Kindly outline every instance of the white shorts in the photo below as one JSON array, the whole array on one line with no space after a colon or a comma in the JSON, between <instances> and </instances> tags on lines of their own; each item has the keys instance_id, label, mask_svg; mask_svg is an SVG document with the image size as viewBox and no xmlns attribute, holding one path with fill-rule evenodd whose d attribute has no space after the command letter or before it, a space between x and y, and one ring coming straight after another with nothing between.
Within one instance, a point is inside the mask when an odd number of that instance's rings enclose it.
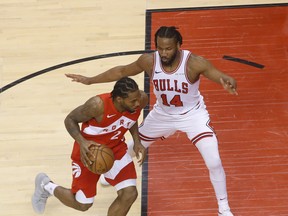
<instances>
[{"instance_id":1,"label":"white shorts","mask_svg":"<svg viewBox=\"0 0 288 216\"><path fill-rule=\"evenodd\" d=\"M207 137L211 137L215 134L213 128L209 125L210 121L209 114L203 101L201 99L199 106L182 115L173 115L165 113L159 106L155 105L153 109L149 113L143 122L139 127L139 131L142 144L147 147L152 143L158 139L165 139L171 135L173 135L176 131L180 131L186 133L188 137L194 145L203 138Z\"/></svg>"}]
</instances>

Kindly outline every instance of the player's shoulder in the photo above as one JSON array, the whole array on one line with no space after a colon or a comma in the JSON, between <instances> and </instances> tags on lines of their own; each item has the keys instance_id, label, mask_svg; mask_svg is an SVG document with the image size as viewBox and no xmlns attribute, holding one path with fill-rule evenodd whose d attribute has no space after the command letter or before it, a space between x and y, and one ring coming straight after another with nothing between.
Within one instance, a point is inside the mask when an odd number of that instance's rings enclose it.
<instances>
[{"instance_id":1,"label":"player's shoulder","mask_svg":"<svg viewBox=\"0 0 288 216\"><path fill-rule=\"evenodd\" d=\"M154 63L154 52L152 53L145 53L140 56L137 61L137 65L138 63L139 65L143 70L144 71L150 76L152 72Z\"/></svg>"},{"instance_id":2,"label":"player's shoulder","mask_svg":"<svg viewBox=\"0 0 288 216\"><path fill-rule=\"evenodd\" d=\"M152 52L143 53L140 57L143 58L147 59L154 58L154 55L156 51Z\"/></svg>"},{"instance_id":3,"label":"player's shoulder","mask_svg":"<svg viewBox=\"0 0 288 216\"><path fill-rule=\"evenodd\" d=\"M202 56L192 53L191 53L189 57L188 64L188 66L193 67L205 67L209 65L210 64L208 60Z\"/></svg>"},{"instance_id":4,"label":"player's shoulder","mask_svg":"<svg viewBox=\"0 0 288 216\"><path fill-rule=\"evenodd\" d=\"M94 96L88 99L86 103L85 102L86 107L92 110L96 110L100 111L104 109L104 99L99 95L95 95L97 96Z\"/></svg>"},{"instance_id":5,"label":"player's shoulder","mask_svg":"<svg viewBox=\"0 0 288 216\"><path fill-rule=\"evenodd\" d=\"M148 64L153 64L154 58L154 52L152 53L145 53L140 56L138 60L140 62L147 65Z\"/></svg>"},{"instance_id":6,"label":"player's shoulder","mask_svg":"<svg viewBox=\"0 0 288 216\"><path fill-rule=\"evenodd\" d=\"M199 62L203 61L207 61L208 60L204 58L204 57L191 52L190 51L189 60L190 61L199 61Z\"/></svg>"}]
</instances>

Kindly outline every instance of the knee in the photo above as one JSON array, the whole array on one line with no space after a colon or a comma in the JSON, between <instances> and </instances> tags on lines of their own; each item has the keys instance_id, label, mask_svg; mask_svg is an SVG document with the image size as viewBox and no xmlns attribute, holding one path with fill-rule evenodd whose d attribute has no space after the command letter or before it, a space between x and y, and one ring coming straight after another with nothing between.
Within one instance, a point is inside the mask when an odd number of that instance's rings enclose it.
<instances>
[{"instance_id":1,"label":"knee","mask_svg":"<svg viewBox=\"0 0 288 216\"><path fill-rule=\"evenodd\" d=\"M221 162L220 158L216 159L215 158L214 162L209 163L209 165L207 165L207 167L209 171L209 173L211 180L222 181L226 177L224 169Z\"/></svg>"},{"instance_id":2,"label":"knee","mask_svg":"<svg viewBox=\"0 0 288 216\"><path fill-rule=\"evenodd\" d=\"M133 200L133 202L137 199L138 195L138 191L137 191L136 187L135 187L131 194L131 200Z\"/></svg>"},{"instance_id":3,"label":"knee","mask_svg":"<svg viewBox=\"0 0 288 216\"><path fill-rule=\"evenodd\" d=\"M86 204L78 203L78 208L76 208L80 211L84 212L88 210L93 204Z\"/></svg>"},{"instance_id":4,"label":"knee","mask_svg":"<svg viewBox=\"0 0 288 216\"><path fill-rule=\"evenodd\" d=\"M135 186L130 186L132 187L129 187L122 189L118 192L119 200L120 198L123 202L127 203L130 203L132 205L134 203L138 196L138 192Z\"/></svg>"},{"instance_id":5,"label":"knee","mask_svg":"<svg viewBox=\"0 0 288 216\"><path fill-rule=\"evenodd\" d=\"M137 187L130 187L128 188L130 189L125 192L123 197L126 202L132 203L136 200L138 196L138 192L136 188Z\"/></svg>"},{"instance_id":6,"label":"knee","mask_svg":"<svg viewBox=\"0 0 288 216\"><path fill-rule=\"evenodd\" d=\"M215 136L211 137L207 137L198 141L197 145L196 146L201 154L204 160L206 165L209 170L217 170L222 168L222 165L218 149L218 142Z\"/></svg>"},{"instance_id":7,"label":"knee","mask_svg":"<svg viewBox=\"0 0 288 216\"><path fill-rule=\"evenodd\" d=\"M222 163L220 158L218 157L213 157L215 158L210 158L209 161L206 161L207 168L212 171L215 170L223 169L222 168Z\"/></svg>"}]
</instances>

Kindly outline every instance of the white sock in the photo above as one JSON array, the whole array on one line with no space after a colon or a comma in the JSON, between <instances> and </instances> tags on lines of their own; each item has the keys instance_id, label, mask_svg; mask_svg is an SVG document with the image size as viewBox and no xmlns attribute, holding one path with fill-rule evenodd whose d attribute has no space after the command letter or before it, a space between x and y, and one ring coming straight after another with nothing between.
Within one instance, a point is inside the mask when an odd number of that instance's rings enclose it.
<instances>
[{"instance_id":1,"label":"white sock","mask_svg":"<svg viewBox=\"0 0 288 216\"><path fill-rule=\"evenodd\" d=\"M229 206L227 197L225 197L221 199L217 198L218 200L218 204L219 212L222 212L226 210L230 210L230 207Z\"/></svg>"},{"instance_id":2,"label":"white sock","mask_svg":"<svg viewBox=\"0 0 288 216\"><path fill-rule=\"evenodd\" d=\"M222 181L216 181L211 179L212 184L216 193L217 203L218 201L218 205L221 209L221 207L227 209L225 208L229 208L228 201L228 199L226 189L226 185L224 180L224 182Z\"/></svg>"},{"instance_id":3,"label":"white sock","mask_svg":"<svg viewBox=\"0 0 288 216\"><path fill-rule=\"evenodd\" d=\"M216 194L217 201L219 206L222 205L227 205L228 203L228 199L227 195L226 184L225 180L223 181L219 181L215 180L212 178L210 178L211 181Z\"/></svg>"},{"instance_id":4,"label":"white sock","mask_svg":"<svg viewBox=\"0 0 288 216\"><path fill-rule=\"evenodd\" d=\"M59 186L51 182L47 183L49 184L44 185L44 189L48 192L51 194L49 195L54 195L54 191L56 187L57 187Z\"/></svg>"}]
</instances>

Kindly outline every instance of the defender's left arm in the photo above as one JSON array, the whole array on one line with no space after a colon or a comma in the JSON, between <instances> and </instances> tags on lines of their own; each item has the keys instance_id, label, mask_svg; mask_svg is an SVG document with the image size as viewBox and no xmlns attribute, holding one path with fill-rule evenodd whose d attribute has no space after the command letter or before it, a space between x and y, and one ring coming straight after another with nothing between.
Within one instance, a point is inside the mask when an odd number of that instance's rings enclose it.
<instances>
[{"instance_id":1,"label":"defender's left arm","mask_svg":"<svg viewBox=\"0 0 288 216\"><path fill-rule=\"evenodd\" d=\"M232 77L224 73L219 70L211 63L206 59L202 57L198 56L194 59L194 64L193 64L200 73L209 79L217 83L222 85L224 89L225 89L231 94L233 94L238 95L237 90L237 84L236 80Z\"/></svg>"}]
</instances>

